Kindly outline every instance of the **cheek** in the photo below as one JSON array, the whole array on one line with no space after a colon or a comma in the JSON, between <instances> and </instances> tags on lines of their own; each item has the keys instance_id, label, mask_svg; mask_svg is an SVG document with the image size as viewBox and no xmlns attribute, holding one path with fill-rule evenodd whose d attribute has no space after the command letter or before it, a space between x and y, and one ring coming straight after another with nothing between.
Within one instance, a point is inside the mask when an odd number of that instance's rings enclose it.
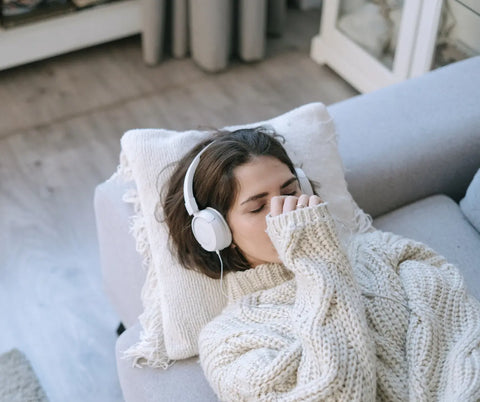
<instances>
[{"instance_id":1,"label":"cheek","mask_svg":"<svg viewBox=\"0 0 480 402\"><path fill-rule=\"evenodd\" d=\"M263 263L269 262L280 263L277 253L266 231L266 224L265 215L250 217L241 216L238 220L234 218L229 221L230 228L232 232L233 241L253 267Z\"/></svg>"},{"instance_id":2,"label":"cheek","mask_svg":"<svg viewBox=\"0 0 480 402\"><path fill-rule=\"evenodd\" d=\"M232 235L235 243L240 246L240 243L255 243L261 240L269 240L268 236L265 231L266 229L266 222L265 217L262 213L257 215L232 217L229 223L232 231Z\"/></svg>"}]
</instances>

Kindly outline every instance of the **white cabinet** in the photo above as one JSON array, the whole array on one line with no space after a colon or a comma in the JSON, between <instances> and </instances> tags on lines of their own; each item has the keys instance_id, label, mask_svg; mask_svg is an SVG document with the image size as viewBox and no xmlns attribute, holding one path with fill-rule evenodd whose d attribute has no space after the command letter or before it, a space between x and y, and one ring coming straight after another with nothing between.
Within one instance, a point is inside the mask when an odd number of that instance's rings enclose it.
<instances>
[{"instance_id":1,"label":"white cabinet","mask_svg":"<svg viewBox=\"0 0 480 402\"><path fill-rule=\"evenodd\" d=\"M4 69L90 46L136 34L142 31L141 0L124 0L105 4L59 16L48 18L42 21L7 29L0 29L0 69Z\"/></svg>"},{"instance_id":2,"label":"white cabinet","mask_svg":"<svg viewBox=\"0 0 480 402\"><path fill-rule=\"evenodd\" d=\"M319 35L313 38L311 48L311 57L320 64L326 64L336 71L353 86L361 92L369 92L423 73L430 70L441 16L442 0L389 0L383 1L355 0L324 0Z\"/></svg>"}]
</instances>

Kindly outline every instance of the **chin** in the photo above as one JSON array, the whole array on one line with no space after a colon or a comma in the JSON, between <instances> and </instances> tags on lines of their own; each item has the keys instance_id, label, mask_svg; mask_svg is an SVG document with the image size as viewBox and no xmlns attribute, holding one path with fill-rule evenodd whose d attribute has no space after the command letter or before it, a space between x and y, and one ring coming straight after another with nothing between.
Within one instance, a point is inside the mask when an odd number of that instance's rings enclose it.
<instances>
[{"instance_id":1,"label":"chin","mask_svg":"<svg viewBox=\"0 0 480 402\"><path fill-rule=\"evenodd\" d=\"M265 264L270 264L272 263L281 264L282 262L276 250L271 244L271 250L266 249L269 246L265 246L267 253L263 255L243 254L245 256L251 267L255 268L257 266Z\"/></svg>"},{"instance_id":2,"label":"chin","mask_svg":"<svg viewBox=\"0 0 480 402\"><path fill-rule=\"evenodd\" d=\"M253 261L249 264L254 268L260 265L269 264L275 263L280 264L282 263L278 256L265 256L265 257L257 259L253 262Z\"/></svg>"},{"instance_id":3,"label":"chin","mask_svg":"<svg viewBox=\"0 0 480 402\"><path fill-rule=\"evenodd\" d=\"M282 262L277 254L269 256L265 259L265 262L263 263L272 263L281 264Z\"/></svg>"}]
</instances>

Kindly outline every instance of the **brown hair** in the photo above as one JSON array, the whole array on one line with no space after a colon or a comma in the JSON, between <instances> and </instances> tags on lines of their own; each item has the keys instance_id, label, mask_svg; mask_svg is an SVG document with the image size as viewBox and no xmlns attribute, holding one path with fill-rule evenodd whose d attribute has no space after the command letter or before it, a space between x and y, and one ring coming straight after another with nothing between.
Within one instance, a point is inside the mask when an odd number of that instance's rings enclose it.
<instances>
[{"instance_id":1,"label":"brown hair","mask_svg":"<svg viewBox=\"0 0 480 402\"><path fill-rule=\"evenodd\" d=\"M225 218L235 199L239 187L234 175L234 169L248 162L257 156L273 156L289 167L291 172L296 176L293 164L282 145L275 137L280 137L272 129L264 127L242 129L231 132L219 132L197 145L191 150L176 164L176 168L167 184L166 193L161 202L165 221L169 229L171 250L183 266L203 273L213 278L220 278L220 261L215 253L205 251L196 240L191 229L191 218L188 214L184 205L183 183L186 172L192 161L199 152L209 144L212 143L202 155L193 179L193 189L199 209L211 207L220 212ZM239 271L251 268L238 247L229 247L221 251L224 264L224 271Z\"/></svg>"}]
</instances>

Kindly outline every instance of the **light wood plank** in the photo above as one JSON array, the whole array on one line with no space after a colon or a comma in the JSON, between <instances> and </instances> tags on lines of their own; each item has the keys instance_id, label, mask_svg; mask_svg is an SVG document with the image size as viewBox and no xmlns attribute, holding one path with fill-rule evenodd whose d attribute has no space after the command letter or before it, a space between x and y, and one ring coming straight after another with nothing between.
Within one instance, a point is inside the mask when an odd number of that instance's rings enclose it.
<instances>
[{"instance_id":1,"label":"light wood plank","mask_svg":"<svg viewBox=\"0 0 480 402\"><path fill-rule=\"evenodd\" d=\"M162 91L177 85L187 85L192 80L205 75L189 59L181 60L172 60L155 68L147 67L142 60L140 37L136 36L111 44L107 44L9 70L0 72L0 103L2 107L2 117L0 121L0 138L20 132L26 129L65 120L106 107L113 107L122 102Z\"/></svg>"}]
</instances>

